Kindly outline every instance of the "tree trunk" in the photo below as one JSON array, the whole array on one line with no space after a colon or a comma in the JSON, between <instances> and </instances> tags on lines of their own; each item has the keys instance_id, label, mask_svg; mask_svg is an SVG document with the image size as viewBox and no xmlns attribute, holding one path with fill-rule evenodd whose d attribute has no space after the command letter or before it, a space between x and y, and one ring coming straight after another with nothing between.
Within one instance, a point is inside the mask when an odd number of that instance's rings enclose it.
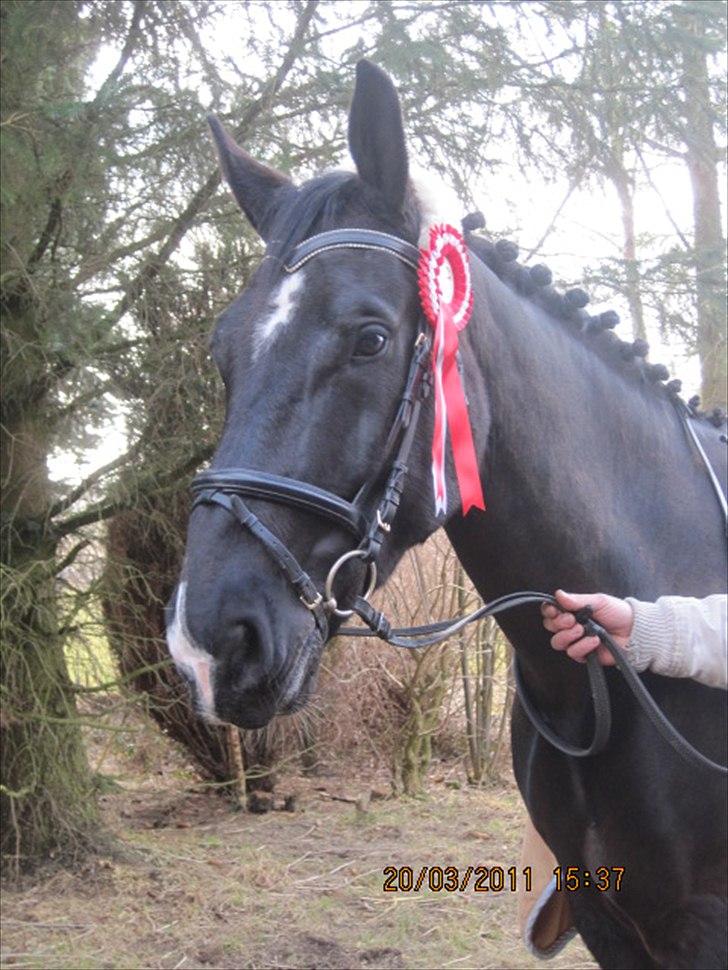
<instances>
[{"instance_id":1,"label":"tree trunk","mask_svg":"<svg viewBox=\"0 0 728 970\"><path fill-rule=\"evenodd\" d=\"M73 689L66 668L62 637L58 628L54 571L56 543L47 531L45 519L49 505L49 486L46 463L49 430L45 419L43 371L44 363L27 318L20 314L4 331L3 416L0 446L5 516L2 539L2 651L0 669L4 711L0 723L2 786L0 790L0 844L3 867L18 871L50 858L74 857L94 843L97 836L97 815L92 779L86 760Z\"/></svg>"},{"instance_id":2,"label":"tree trunk","mask_svg":"<svg viewBox=\"0 0 728 970\"><path fill-rule=\"evenodd\" d=\"M174 587L180 564L179 543L184 531L188 502L185 491L141 500L134 511L120 513L108 524L102 602L109 643L122 675L128 678L129 687L145 696L147 711L168 736L185 747L205 777L221 783L235 779L235 767L230 758L231 751L225 727L205 724L194 712L187 687L171 661L166 643L164 609Z\"/></svg>"},{"instance_id":3,"label":"tree trunk","mask_svg":"<svg viewBox=\"0 0 728 970\"><path fill-rule=\"evenodd\" d=\"M718 179L718 154L715 140L706 51L700 44L700 21L691 10L691 4L684 4L679 15L680 26L691 36L682 46L682 87L684 98L686 157L693 193L694 235L694 260L696 276L697 310L697 346L702 372L702 397L704 405L726 405L726 285L725 244L722 233Z\"/></svg>"},{"instance_id":4,"label":"tree trunk","mask_svg":"<svg viewBox=\"0 0 728 970\"><path fill-rule=\"evenodd\" d=\"M621 162L615 162L610 167L609 176L617 192L620 202L623 231L623 255L625 266L626 295L632 321L633 339L647 339L641 295L641 284L636 251L633 187L628 173Z\"/></svg>"}]
</instances>

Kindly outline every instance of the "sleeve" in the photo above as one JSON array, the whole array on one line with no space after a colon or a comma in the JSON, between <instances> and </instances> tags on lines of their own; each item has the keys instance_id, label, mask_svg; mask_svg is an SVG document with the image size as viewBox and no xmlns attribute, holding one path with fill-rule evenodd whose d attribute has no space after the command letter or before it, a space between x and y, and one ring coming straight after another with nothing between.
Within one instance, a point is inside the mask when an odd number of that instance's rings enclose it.
<instances>
[{"instance_id":1,"label":"sleeve","mask_svg":"<svg viewBox=\"0 0 728 970\"><path fill-rule=\"evenodd\" d=\"M664 676L693 678L704 685L728 689L728 658L727 595L715 594L702 599L672 596L661 597L654 603L646 603L627 597L634 614L634 623L628 652L631 663L639 671L649 669Z\"/></svg>"}]
</instances>

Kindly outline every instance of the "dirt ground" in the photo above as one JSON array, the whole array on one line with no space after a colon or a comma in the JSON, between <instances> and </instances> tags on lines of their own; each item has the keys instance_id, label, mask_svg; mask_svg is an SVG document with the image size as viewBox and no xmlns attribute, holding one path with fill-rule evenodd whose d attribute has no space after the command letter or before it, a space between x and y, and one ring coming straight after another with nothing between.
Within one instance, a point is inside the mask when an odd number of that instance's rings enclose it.
<instances>
[{"instance_id":1,"label":"dirt ground","mask_svg":"<svg viewBox=\"0 0 728 970\"><path fill-rule=\"evenodd\" d=\"M119 788L102 797L105 824L127 848L123 858L98 858L75 872L56 871L17 887L4 888L2 912L3 968L333 968L591 968L596 966L581 942L573 941L548 965L533 958L519 941L516 920L516 896L510 892L383 892L384 866L427 866L518 866L523 810L513 781L482 791L459 786L451 771L434 769L426 799L390 799L385 777L360 773L356 784L331 769L309 778L293 773L279 777L273 810L263 815L231 810L230 804L214 793L195 791L192 777L177 765L159 765L153 745L141 760L138 751L113 771ZM295 796L294 811L281 810L284 797Z\"/></svg>"}]
</instances>

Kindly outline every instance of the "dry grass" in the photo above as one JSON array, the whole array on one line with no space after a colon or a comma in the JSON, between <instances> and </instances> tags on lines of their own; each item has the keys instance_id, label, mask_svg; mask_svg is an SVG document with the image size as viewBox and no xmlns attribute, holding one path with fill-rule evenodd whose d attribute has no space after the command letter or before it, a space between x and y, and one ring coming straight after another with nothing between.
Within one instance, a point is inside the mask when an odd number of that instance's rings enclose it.
<instances>
[{"instance_id":1,"label":"dry grass","mask_svg":"<svg viewBox=\"0 0 728 970\"><path fill-rule=\"evenodd\" d=\"M132 851L127 859L101 859L74 873L58 871L21 888L7 888L4 895L3 967L20 968L345 968L528 968L540 966L519 943L516 924L516 898L510 894L383 893L382 869L388 865L517 865L523 809L512 782L488 790L454 789L450 773L435 767L427 800L389 800L384 777L360 775L356 781L336 773L305 779L293 774L282 778L277 792L297 795L297 811L255 815L231 812L228 803L213 794L191 791L189 776L175 759L120 757L114 768L122 788L102 797L107 823ZM574 941L550 966L557 968L595 967L583 946ZM375 795L366 809L335 798L368 796L373 788ZM153 742L151 754L161 754L161 743Z\"/></svg>"}]
</instances>

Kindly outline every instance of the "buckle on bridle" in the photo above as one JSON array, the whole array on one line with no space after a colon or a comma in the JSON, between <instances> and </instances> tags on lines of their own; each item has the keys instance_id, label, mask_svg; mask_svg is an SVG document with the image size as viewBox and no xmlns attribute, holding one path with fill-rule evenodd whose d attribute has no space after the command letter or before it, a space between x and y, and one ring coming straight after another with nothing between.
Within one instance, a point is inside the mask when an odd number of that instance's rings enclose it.
<instances>
[{"instance_id":1,"label":"buckle on bridle","mask_svg":"<svg viewBox=\"0 0 728 970\"><path fill-rule=\"evenodd\" d=\"M299 594L299 599L304 606L310 611L313 612L320 607L323 602L323 598L321 593L317 591L315 599L311 602L306 601L305 594Z\"/></svg>"}]
</instances>

